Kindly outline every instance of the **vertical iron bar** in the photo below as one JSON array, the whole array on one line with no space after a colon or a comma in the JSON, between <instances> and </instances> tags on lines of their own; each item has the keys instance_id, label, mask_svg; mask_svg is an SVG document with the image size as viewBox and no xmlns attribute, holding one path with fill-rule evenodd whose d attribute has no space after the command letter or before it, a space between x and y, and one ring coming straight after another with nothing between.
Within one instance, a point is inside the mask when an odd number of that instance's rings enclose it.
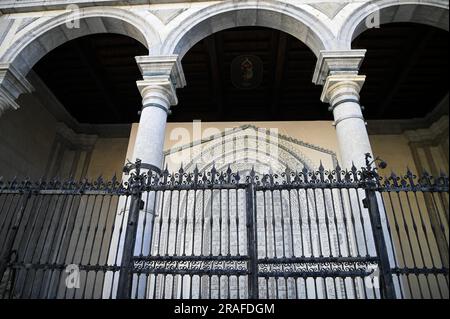
<instances>
[{"instance_id":1,"label":"vertical iron bar","mask_svg":"<svg viewBox=\"0 0 450 319\"><path fill-rule=\"evenodd\" d=\"M12 249L15 242L22 219L24 213L27 206L28 201L31 196L31 190L27 190L21 195L23 196L21 202L20 207L12 225L10 236L6 239L3 252L0 259L0 280L2 279L8 265Z\"/></svg>"},{"instance_id":2,"label":"vertical iron bar","mask_svg":"<svg viewBox=\"0 0 450 319\"><path fill-rule=\"evenodd\" d=\"M119 250L122 237L123 230L125 219L125 213L128 203L129 195L126 195L125 199L124 208L122 215L122 218L119 225L118 232L117 246L115 251L114 262L113 266L117 266L119 255ZM119 271L114 271L112 274L112 281L109 297L109 299L112 299L112 294L113 296L115 278L116 272L121 272ZM111 239L113 238L113 234L111 234ZM114 231L114 224L113 227L112 231ZM116 292L116 297L117 295L117 290Z\"/></svg>"},{"instance_id":3,"label":"vertical iron bar","mask_svg":"<svg viewBox=\"0 0 450 319\"><path fill-rule=\"evenodd\" d=\"M256 241L255 218L255 210L254 199L256 195L255 188L253 182L247 185L246 190L246 200L247 216L246 220L247 224L247 235L248 253L250 258L249 263L248 288L248 295L250 299L258 299L258 269L257 250Z\"/></svg>"},{"instance_id":4,"label":"vertical iron bar","mask_svg":"<svg viewBox=\"0 0 450 319\"><path fill-rule=\"evenodd\" d=\"M133 259L136 240L141 202L142 202L142 184L145 184L145 175L140 173L140 162L138 159L135 166L136 170L134 174L131 175L130 182L131 197L130 210L128 216L127 226L125 235L121 261L121 266L116 297L119 299L130 299L132 293L133 269Z\"/></svg>"},{"instance_id":5,"label":"vertical iron bar","mask_svg":"<svg viewBox=\"0 0 450 319\"><path fill-rule=\"evenodd\" d=\"M389 257L387 247L384 236L382 226L376 193L369 185L366 185L365 191L368 204L368 209L374 235L375 246L379 260L380 274L380 291L383 297L389 299L396 299L396 295L390 265ZM372 184L372 182L368 182L368 184Z\"/></svg>"},{"instance_id":6,"label":"vertical iron bar","mask_svg":"<svg viewBox=\"0 0 450 319\"><path fill-rule=\"evenodd\" d=\"M137 233L137 226L140 209L141 193L139 193L130 195L132 196L128 218L122 253L121 267L118 284L117 293L117 299L127 299L131 298L132 288L132 277L133 273L132 270L133 264L134 246Z\"/></svg>"}]
</instances>

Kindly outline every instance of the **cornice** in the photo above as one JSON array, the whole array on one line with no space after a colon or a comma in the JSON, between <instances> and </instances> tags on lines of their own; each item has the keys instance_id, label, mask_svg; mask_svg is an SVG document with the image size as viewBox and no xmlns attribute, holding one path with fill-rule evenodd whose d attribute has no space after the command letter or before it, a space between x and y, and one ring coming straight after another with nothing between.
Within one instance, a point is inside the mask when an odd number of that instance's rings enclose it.
<instances>
[{"instance_id":1,"label":"cornice","mask_svg":"<svg viewBox=\"0 0 450 319\"><path fill-rule=\"evenodd\" d=\"M97 6L132 6L158 4L168 4L188 2L200 2L203 0L72 0L69 4L67 0L2 0L0 4L0 14L5 14L29 12L58 10L65 9L68 4L80 6L79 8Z\"/></svg>"}]
</instances>

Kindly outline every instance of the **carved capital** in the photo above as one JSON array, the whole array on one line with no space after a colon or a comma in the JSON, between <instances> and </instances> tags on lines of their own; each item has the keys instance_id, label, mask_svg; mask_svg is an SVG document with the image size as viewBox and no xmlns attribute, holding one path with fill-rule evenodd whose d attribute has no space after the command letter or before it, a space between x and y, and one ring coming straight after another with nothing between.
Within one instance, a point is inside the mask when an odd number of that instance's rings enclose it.
<instances>
[{"instance_id":1,"label":"carved capital","mask_svg":"<svg viewBox=\"0 0 450 319\"><path fill-rule=\"evenodd\" d=\"M136 57L136 60L143 77L143 80L137 81L137 85L143 98L143 105L145 106L149 101L154 102L155 100L165 107L170 107L170 105L176 105L178 101L176 94L176 89L184 87L186 84L181 64L177 55L170 55L168 56L142 56Z\"/></svg>"},{"instance_id":2,"label":"carved capital","mask_svg":"<svg viewBox=\"0 0 450 319\"><path fill-rule=\"evenodd\" d=\"M332 108L337 102L338 104L340 101L349 100L353 100L359 103L359 93L365 81L366 76L362 75L353 75L349 74L347 75L331 75L327 77L322 93L321 97L321 101L325 103L330 103Z\"/></svg>"},{"instance_id":3,"label":"carved capital","mask_svg":"<svg viewBox=\"0 0 450 319\"><path fill-rule=\"evenodd\" d=\"M143 99L143 104L144 108L148 103L156 103L162 106L168 110L171 105L177 105L178 101L175 88L172 82L171 82L166 79L155 77L147 80L137 81L137 85Z\"/></svg>"}]
</instances>

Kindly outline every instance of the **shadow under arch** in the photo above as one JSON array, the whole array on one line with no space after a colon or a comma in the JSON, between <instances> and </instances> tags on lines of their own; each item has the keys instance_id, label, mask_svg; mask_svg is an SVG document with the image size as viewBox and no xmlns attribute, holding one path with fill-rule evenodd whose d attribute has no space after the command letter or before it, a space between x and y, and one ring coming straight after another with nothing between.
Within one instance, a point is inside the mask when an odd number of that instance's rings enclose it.
<instances>
[{"instance_id":1,"label":"shadow under arch","mask_svg":"<svg viewBox=\"0 0 450 319\"><path fill-rule=\"evenodd\" d=\"M363 5L353 12L341 29L338 35L339 40L347 49L351 49L352 41L362 33L370 28L365 20L378 12L379 16L380 25L391 23L400 22L408 22L427 25L449 31L449 9L448 2L436 0L420 0L410 1L403 3L396 0L384 0L380 1L372 1Z\"/></svg>"},{"instance_id":2,"label":"shadow under arch","mask_svg":"<svg viewBox=\"0 0 450 319\"><path fill-rule=\"evenodd\" d=\"M328 49L332 44L334 37L329 29L313 15L292 5L275 1L256 1L236 2L232 1L218 4L199 11L183 20L178 27L168 35L161 49L162 54L177 54L182 58L188 51L192 47L201 40L214 33L227 29L238 27L248 27L255 26L271 28L285 32L295 37L304 43L318 56L321 50Z\"/></svg>"},{"instance_id":3,"label":"shadow under arch","mask_svg":"<svg viewBox=\"0 0 450 319\"><path fill-rule=\"evenodd\" d=\"M71 40L90 35L103 33L120 34L133 38L148 48L153 44L161 42L159 36L155 30L153 30L150 24L140 17L128 11L115 8L107 8L98 7L82 9L79 11L66 12L53 18L44 20L38 20L25 27L17 34L17 38L3 55L1 61L5 63L10 63L21 75L26 75L39 60L48 53L57 47ZM78 20L77 24L73 23Z\"/></svg>"}]
</instances>

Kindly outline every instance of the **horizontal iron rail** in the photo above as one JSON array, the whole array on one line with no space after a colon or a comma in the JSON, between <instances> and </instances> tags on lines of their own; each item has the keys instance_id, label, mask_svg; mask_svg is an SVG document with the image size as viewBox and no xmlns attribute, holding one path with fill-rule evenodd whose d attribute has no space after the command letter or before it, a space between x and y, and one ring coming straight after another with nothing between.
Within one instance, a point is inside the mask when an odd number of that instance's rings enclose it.
<instances>
[{"instance_id":1,"label":"horizontal iron rail","mask_svg":"<svg viewBox=\"0 0 450 319\"><path fill-rule=\"evenodd\" d=\"M238 270L232 269L233 270L223 269L222 270L216 269L213 270L209 269L166 269L160 268L162 269L134 269L133 272L135 274L160 274L183 275L196 275L223 276L221 275L228 276L244 276L249 274L249 271L242 269Z\"/></svg>"},{"instance_id":2,"label":"horizontal iron rail","mask_svg":"<svg viewBox=\"0 0 450 319\"><path fill-rule=\"evenodd\" d=\"M420 187L422 188L414 187L396 187L390 188L380 187L375 189L377 190L376 191L388 193L386 192L414 192L418 193L422 192L423 193L449 193L449 187Z\"/></svg>"},{"instance_id":3,"label":"horizontal iron rail","mask_svg":"<svg viewBox=\"0 0 450 319\"><path fill-rule=\"evenodd\" d=\"M192 190L212 190L210 189L219 190L225 190L244 189L247 185L246 183L224 184L220 184L188 184L166 185L157 185L145 186L142 190L143 192L154 191L171 191Z\"/></svg>"},{"instance_id":4,"label":"horizontal iron rail","mask_svg":"<svg viewBox=\"0 0 450 319\"><path fill-rule=\"evenodd\" d=\"M311 278L358 278L370 276L374 271L356 270L352 271L320 271L302 272L304 271L296 272L275 272L277 271L271 272L259 272L257 277L270 278L306 278L304 279Z\"/></svg>"},{"instance_id":5,"label":"horizontal iron rail","mask_svg":"<svg viewBox=\"0 0 450 319\"><path fill-rule=\"evenodd\" d=\"M229 256L225 255L219 256L180 256L168 255L166 256L151 256L133 257L133 261L137 262L142 261L165 261L170 262L175 261L179 262L186 261L192 262L199 261L248 261L251 257L243 255L237 256Z\"/></svg>"},{"instance_id":6,"label":"horizontal iron rail","mask_svg":"<svg viewBox=\"0 0 450 319\"><path fill-rule=\"evenodd\" d=\"M311 183L285 184L273 184L264 185L255 184L255 191L261 191L284 190L308 189L359 189L365 187L359 183L343 183L345 182L337 183L332 183L320 182L316 183L312 181Z\"/></svg>"},{"instance_id":7,"label":"horizontal iron rail","mask_svg":"<svg viewBox=\"0 0 450 319\"><path fill-rule=\"evenodd\" d=\"M127 190L80 190L82 189L64 190L52 189L40 190L30 189L32 195L88 195L86 196L106 195L127 196L131 194L131 192ZM0 195L20 195L25 192L22 190L14 190L8 189L6 190L1 190Z\"/></svg>"},{"instance_id":8,"label":"horizontal iron rail","mask_svg":"<svg viewBox=\"0 0 450 319\"><path fill-rule=\"evenodd\" d=\"M281 264L302 263L368 263L375 262L375 263L379 261L378 257L369 256L367 257L302 257L280 258L266 258L258 259L258 264Z\"/></svg>"},{"instance_id":9,"label":"horizontal iron rail","mask_svg":"<svg viewBox=\"0 0 450 319\"><path fill-rule=\"evenodd\" d=\"M244 182L228 184L222 184L218 183L210 184L192 184L160 185L146 185L142 187L141 192L164 191L201 190L218 190L245 189L248 185L254 183L256 191L291 190L302 189L369 189L380 192L410 192L449 193L450 189L447 185L438 185L390 186L380 185L382 186L368 186L363 182L318 182L296 183L262 184L255 181L253 182ZM118 195L123 196L130 195L131 191L125 188L97 189L85 189L81 188L67 189L60 189L56 188L42 189L38 187L32 187L28 188L0 188L0 195L21 194L27 191L31 191L33 195Z\"/></svg>"},{"instance_id":10,"label":"horizontal iron rail","mask_svg":"<svg viewBox=\"0 0 450 319\"><path fill-rule=\"evenodd\" d=\"M102 190L92 189L50 189L37 189L33 188L25 189L11 189L7 188L5 189L0 189L0 195L20 195L29 190L34 195L110 195L127 196L133 193L127 189L106 189ZM237 184L198 184L192 185L188 184L184 185L157 185L145 186L141 188L141 192L168 191L197 190L225 190L244 189L249 184L242 183Z\"/></svg>"},{"instance_id":11,"label":"horizontal iron rail","mask_svg":"<svg viewBox=\"0 0 450 319\"><path fill-rule=\"evenodd\" d=\"M28 269L37 270L41 269L46 270L63 270L67 268L70 264L59 264L37 263L26 263L16 262L8 265L10 267L14 269ZM80 271L118 271L125 267L113 265L85 265L79 264L75 265L78 267Z\"/></svg>"},{"instance_id":12,"label":"horizontal iron rail","mask_svg":"<svg viewBox=\"0 0 450 319\"><path fill-rule=\"evenodd\" d=\"M400 268L396 267L398 268L393 268L392 267L391 272L395 274L413 274L417 275L424 274L438 274L449 275L449 269L444 267L445 268L435 268L437 267L431 268Z\"/></svg>"}]
</instances>

